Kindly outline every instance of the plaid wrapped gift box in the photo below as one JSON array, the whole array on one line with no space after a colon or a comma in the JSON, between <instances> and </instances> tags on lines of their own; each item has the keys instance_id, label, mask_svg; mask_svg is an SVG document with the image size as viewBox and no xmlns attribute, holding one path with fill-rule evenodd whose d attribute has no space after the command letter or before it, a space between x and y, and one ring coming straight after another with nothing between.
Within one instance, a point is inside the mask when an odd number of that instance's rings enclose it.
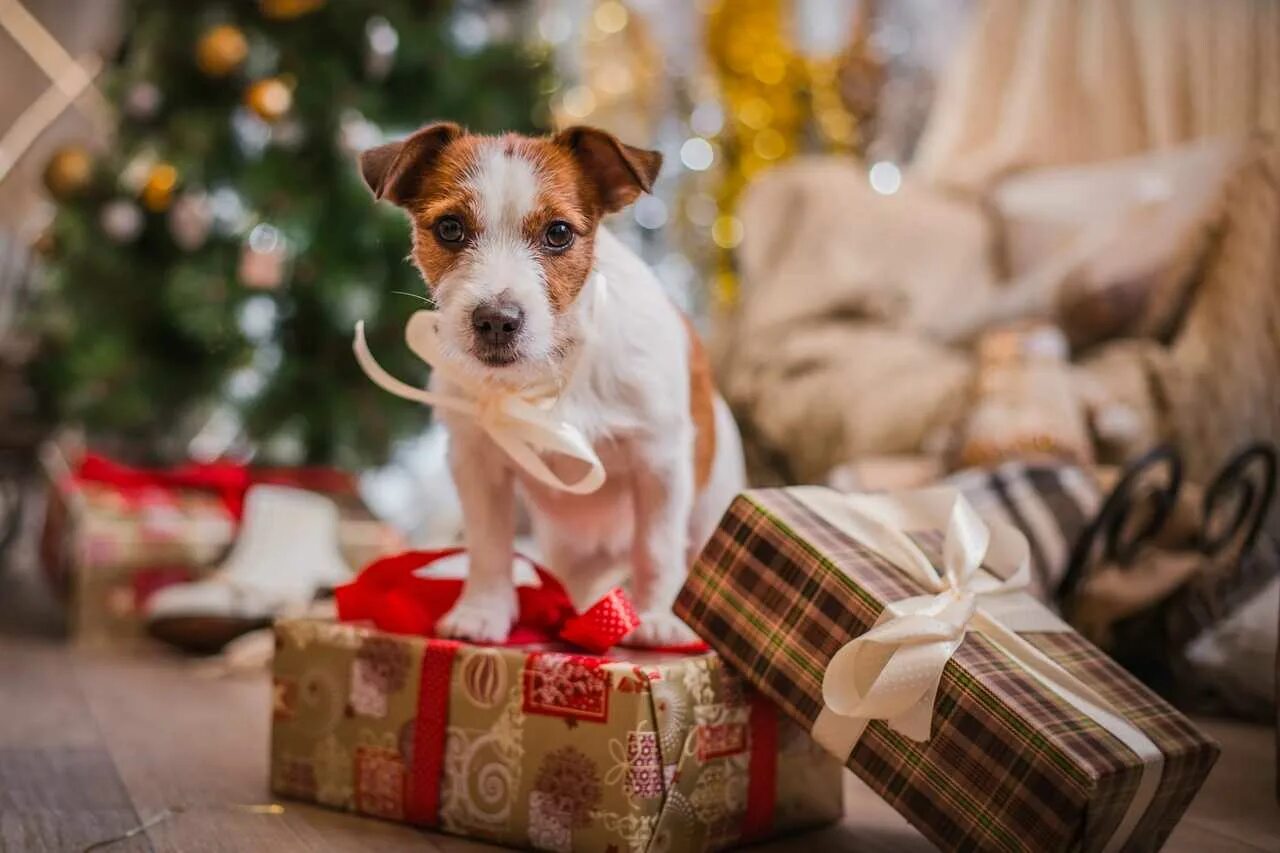
<instances>
[{"instance_id":1,"label":"plaid wrapped gift box","mask_svg":"<svg viewBox=\"0 0 1280 853\"><path fill-rule=\"evenodd\" d=\"M506 845L558 851L702 851L837 820L842 810L841 767L796 726L724 668L715 654L682 655L628 652L624 659L572 654L553 647L483 647L384 632L355 625L303 619L278 621L270 784L278 794L377 817L414 823Z\"/></svg>"},{"instance_id":2,"label":"plaid wrapped gift box","mask_svg":"<svg viewBox=\"0 0 1280 853\"><path fill-rule=\"evenodd\" d=\"M928 740L911 739L879 719L871 722L840 759L937 845L949 850L1155 849L1169 833L1216 760L1218 748L1176 711L1062 624L1053 631L1015 635L1086 684L1159 753L1145 762L1125 742L1062 698L1003 651L1006 646L970 629L945 664L932 703ZM736 500L692 570L675 610L730 663L810 732L825 714L824 673L835 655L874 626L888 605L921 595L922 589L893 564L815 508L805 495L848 501L823 488L750 491ZM912 538L937 566L938 532L912 531ZM1141 792L1147 806L1139 814L1130 810ZM1129 840L1112 838L1123 824Z\"/></svg>"}]
</instances>

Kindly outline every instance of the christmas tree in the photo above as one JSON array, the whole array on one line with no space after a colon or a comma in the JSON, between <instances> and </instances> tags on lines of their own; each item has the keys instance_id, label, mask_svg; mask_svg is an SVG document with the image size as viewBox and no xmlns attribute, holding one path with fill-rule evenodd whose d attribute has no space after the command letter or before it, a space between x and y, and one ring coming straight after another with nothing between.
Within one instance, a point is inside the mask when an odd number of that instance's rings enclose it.
<instances>
[{"instance_id":1,"label":"christmas tree","mask_svg":"<svg viewBox=\"0 0 1280 853\"><path fill-rule=\"evenodd\" d=\"M85 424L91 438L137 460L170 461L185 455L191 435L202 434L212 452L252 450L261 461L357 464L382 460L393 437L424 426L425 412L379 391L361 374L350 353L353 324L364 318L372 346L399 376L425 378L424 368L403 347L403 326L426 292L408 259L410 228L401 214L374 203L355 169L356 152L433 119L451 119L478 131L535 130L543 123L546 62L516 41L522 10L518 4L408 0L233 0L203 3L135 0L127 4L126 41L104 87L119 112L118 131L105 153L67 147L54 154L45 181L60 205L47 245L49 273L39 317L45 347L34 378L53 417Z\"/></svg>"}]
</instances>

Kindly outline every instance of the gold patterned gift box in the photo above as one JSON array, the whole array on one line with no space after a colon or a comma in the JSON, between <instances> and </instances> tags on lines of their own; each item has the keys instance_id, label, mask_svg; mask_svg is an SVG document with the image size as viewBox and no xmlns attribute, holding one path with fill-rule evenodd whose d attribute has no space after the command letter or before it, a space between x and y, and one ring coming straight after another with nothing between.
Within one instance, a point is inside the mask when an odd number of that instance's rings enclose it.
<instances>
[{"instance_id":1,"label":"gold patterned gift box","mask_svg":"<svg viewBox=\"0 0 1280 853\"><path fill-rule=\"evenodd\" d=\"M1021 851L1157 849L1186 809L1218 756L1218 747L1185 718L1028 595L1030 575L1027 540L1011 525L987 522L952 488L885 495L845 495L815 487L750 491L737 498L693 568L675 610L735 668L943 850Z\"/></svg>"},{"instance_id":2,"label":"gold patterned gift box","mask_svg":"<svg viewBox=\"0 0 1280 853\"><path fill-rule=\"evenodd\" d=\"M143 635L143 608L149 595L165 585L197 579L215 569L234 541L239 522L226 497L217 490L166 485L121 487L106 480L79 477L84 460L53 442L41 449L41 462L49 488L40 546L41 563L54 591L67 602L70 633L80 644L97 645L135 641ZM313 484L337 503L339 510L338 546L353 569L401 548L404 540L394 528L374 516L354 491L349 475L320 470L326 480ZM245 481L290 484L291 477L318 479L310 469L278 469L259 471L245 468L241 472ZM98 468L117 467L127 476L150 474L95 457Z\"/></svg>"},{"instance_id":3,"label":"gold patterned gift box","mask_svg":"<svg viewBox=\"0 0 1280 853\"><path fill-rule=\"evenodd\" d=\"M275 793L367 815L422 825L509 846L559 851L701 851L829 823L841 815L841 768L806 736L726 669L715 654L680 655L631 652L608 659L544 647L492 648L393 634L353 625L301 618L277 623L270 783Z\"/></svg>"},{"instance_id":4,"label":"gold patterned gift box","mask_svg":"<svg viewBox=\"0 0 1280 853\"><path fill-rule=\"evenodd\" d=\"M66 602L70 635L80 644L93 645L135 641L143 635L143 607L148 595L164 585L195 580L210 571L231 545L237 521L217 495L202 491L184 490L140 498L126 495L104 483L78 482L58 457L49 457L47 449L44 460L49 486L40 546L42 566L53 589Z\"/></svg>"}]
</instances>

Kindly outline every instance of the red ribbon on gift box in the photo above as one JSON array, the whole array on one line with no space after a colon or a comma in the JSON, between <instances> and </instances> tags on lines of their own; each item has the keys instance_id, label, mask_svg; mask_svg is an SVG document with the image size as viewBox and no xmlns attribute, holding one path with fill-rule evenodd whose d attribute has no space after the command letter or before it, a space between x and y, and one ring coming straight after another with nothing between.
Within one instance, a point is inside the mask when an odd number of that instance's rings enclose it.
<instances>
[{"instance_id":1,"label":"red ribbon on gift box","mask_svg":"<svg viewBox=\"0 0 1280 853\"><path fill-rule=\"evenodd\" d=\"M405 817L413 823L434 827L439 825L440 790L443 778L451 678L454 659L461 644L454 640L429 640L423 654L417 713L413 722L413 743L410 775L405 786Z\"/></svg>"},{"instance_id":2,"label":"red ribbon on gift box","mask_svg":"<svg viewBox=\"0 0 1280 853\"><path fill-rule=\"evenodd\" d=\"M452 607L462 591L463 580L420 576L422 568L460 553L462 549L449 549L407 552L372 562L350 583L334 590L341 621L370 621L379 629L393 633L434 636L436 624ZM616 588L579 614L561 583L542 567L535 566L540 585L517 587L518 617L505 645L514 646L561 641L595 654L603 654L639 625L639 617L624 591ZM706 650L705 644L695 643L663 650L694 653Z\"/></svg>"},{"instance_id":3,"label":"red ribbon on gift box","mask_svg":"<svg viewBox=\"0 0 1280 853\"><path fill-rule=\"evenodd\" d=\"M218 496L234 518L240 518L245 492L250 485L246 466L227 462L205 463L192 463L169 469L143 469L126 465L98 454L87 453L75 469L71 479L75 482L105 484L130 503L140 506L173 503L175 491L184 489L211 492Z\"/></svg>"},{"instance_id":4,"label":"red ribbon on gift box","mask_svg":"<svg viewBox=\"0 0 1280 853\"><path fill-rule=\"evenodd\" d=\"M773 826L776 806L779 735L779 724L777 707L762 694L751 689L749 723L750 731L749 774L746 811L743 818L742 841L749 842L762 839L768 835Z\"/></svg>"},{"instance_id":5,"label":"red ribbon on gift box","mask_svg":"<svg viewBox=\"0 0 1280 853\"><path fill-rule=\"evenodd\" d=\"M354 493L354 480L350 474L334 469L314 467L302 468L256 468L234 462L190 463L167 469L145 469L126 465L99 454L86 453L71 475L73 481L108 485L126 500L137 505L174 503L174 491L188 489L214 493L219 497L230 515L237 520L241 518L245 494L251 486L259 484L285 485L330 494Z\"/></svg>"}]
</instances>

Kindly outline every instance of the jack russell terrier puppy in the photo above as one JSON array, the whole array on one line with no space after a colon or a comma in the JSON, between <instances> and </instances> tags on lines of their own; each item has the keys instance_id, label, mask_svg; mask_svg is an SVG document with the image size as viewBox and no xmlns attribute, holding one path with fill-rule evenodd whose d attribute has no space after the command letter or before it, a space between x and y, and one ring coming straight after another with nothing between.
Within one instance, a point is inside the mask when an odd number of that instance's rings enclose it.
<instances>
[{"instance_id":1,"label":"jack russell terrier puppy","mask_svg":"<svg viewBox=\"0 0 1280 853\"><path fill-rule=\"evenodd\" d=\"M728 409L713 387L709 361L691 325L667 297L653 271L599 223L602 217L625 207L653 186L662 155L632 147L597 129L576 126L548 138L472 135L454 123L438 123L361 155L361 172L377 198L404 207L413 224L413 258L438 305L441 353L451 370L501 388L518 389L554 382L560 390L552 412L586 436L604 466L605 483L591 494L574 494L550 487L528 475L470 418L439 410L450 435L450 465L463 510L471 567L461 597L437 628L442 635L478 641L504 641L518 612L512 572L517 493L529 512L536 540L550 568L567 581L603 575L612 567L630 563L632 598L642 621L626 642L644 646L683 644L697 638L670 610L690 563L745 480L740 437ZM438 374L432 377L432 390L450 391ZM558 474L567 459L547 461Z\"/></svg>"}]
</instances>

